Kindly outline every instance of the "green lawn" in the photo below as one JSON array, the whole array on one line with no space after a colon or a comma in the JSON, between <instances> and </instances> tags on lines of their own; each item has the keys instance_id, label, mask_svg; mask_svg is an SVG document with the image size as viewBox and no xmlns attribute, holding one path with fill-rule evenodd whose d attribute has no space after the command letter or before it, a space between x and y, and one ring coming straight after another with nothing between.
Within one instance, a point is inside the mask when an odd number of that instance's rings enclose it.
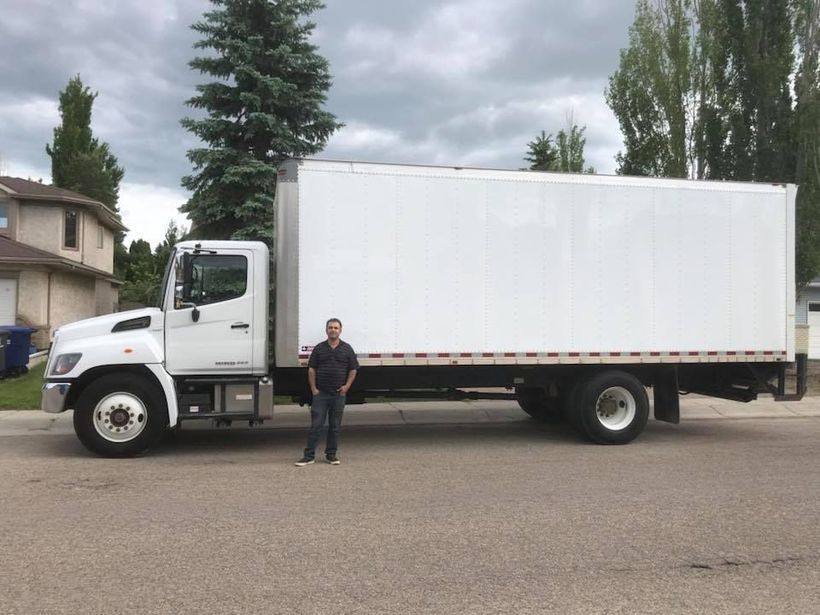
<instances>
[{"instance_id":1,"label":"green lawn","mask_svg":"<svg viewBox=\"0 0 820 615\"><path fill-rule=\"evenodd\" d=\"M26 375L0 380L0 410L27 410L40 408L41 389L43 382L43 375L46 363L42 363L32 368Z\"/></svg>"}]
</instances>

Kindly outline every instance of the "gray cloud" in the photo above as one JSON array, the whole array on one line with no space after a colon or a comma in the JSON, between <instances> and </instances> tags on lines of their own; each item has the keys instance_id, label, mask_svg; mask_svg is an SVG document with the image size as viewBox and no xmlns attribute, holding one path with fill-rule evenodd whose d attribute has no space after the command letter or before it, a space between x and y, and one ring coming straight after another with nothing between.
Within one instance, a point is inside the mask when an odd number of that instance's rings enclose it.
<instances>
[{"instance_id":1,"label":"gray cloud","mask_svg":"<svg viewBox=\"0 0 820 615\"><path fill-rule=\"evenodd\" d=\"M534 0L460 0L399 3L376 0L327 0L328 7L313 17L317 23L316 42L330 62L334 80L327 107L348 125L333 137L325 153L328 157L520 167L528 142L543 129L553 133L566 126L568 113L587 128L588 161L603 171L612 171L621 136L602 98L607 79L617 65L618 49L625 45L633 8L630 2ZM205 0L0 0L0 155L10 167L36 170L48 177L51 162L43 150L57 121L57 94L77 72L98 95L92 124L98 137L108 142L126 170L126 182L157 188L182 202L179 178L191 171L184 152L197 144L180 126L179 119L192 112L183 105L203 78L188 68L197 35L188 27L212 6Z\"/></svg>"}]
</instances>

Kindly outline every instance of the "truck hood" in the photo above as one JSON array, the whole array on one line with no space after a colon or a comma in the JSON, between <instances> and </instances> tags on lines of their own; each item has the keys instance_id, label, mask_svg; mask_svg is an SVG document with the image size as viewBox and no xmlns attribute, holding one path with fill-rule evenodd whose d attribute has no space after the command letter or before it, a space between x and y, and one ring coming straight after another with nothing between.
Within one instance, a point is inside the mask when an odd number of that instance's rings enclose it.
<instances>
[{"instance_id":1,"label":"truck hood","mask_svg":"<svg viewBox=\"0 0 820 615\"><path fill-rule=\"evenodd\" d=\"M109 314L79 321L64 325L58 328L54 334L55 342L58 336L61 342L102 335L110 334L115 325L123 322L137 319L147 316L151 318L151 327L162 321L158 317L163 313L157 308L142 308L134 310Z\"/></svg>"}]
</instances>

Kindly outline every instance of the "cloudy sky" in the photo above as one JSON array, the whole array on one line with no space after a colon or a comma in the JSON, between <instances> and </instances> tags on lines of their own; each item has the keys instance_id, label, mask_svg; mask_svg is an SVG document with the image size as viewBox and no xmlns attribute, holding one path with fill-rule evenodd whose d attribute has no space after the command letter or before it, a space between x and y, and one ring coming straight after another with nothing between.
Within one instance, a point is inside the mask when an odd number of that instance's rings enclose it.
<instances>
[{"instance_id":1,"label":"cloudy sky","mask_svg":"<svg viewBox=\"0 0 820 615\"><path fill-rule=\"evenodd\" d=\"M621 140L617 123L603 100L607 79L617 66L618 50L626 45L634 4L631 0L457 0L448 1L326 0L327 8L316 14L315 41L330 64L334 80L326 107L347 125L330 140L323 157L361 160L522 168L528 143L542 130L555 133L571 121L587 127L586 161L602 173L613 172ZM125 224L131 229L127 239L143 238L156 245L171 220L185 221L176 209L188 198L179 181L191 169L184 152L198 144L178 123L189 112L184 103L204 77L188 68L197 36L189 27L211 6L208 0L0 0L0 174L50 181L50 159L44 151L59 120L58 94L74 74L99 95L95 102L92 127L96 136L109 144L126 172L121 188L120 206Z\"/></svg>"}]
</instances>

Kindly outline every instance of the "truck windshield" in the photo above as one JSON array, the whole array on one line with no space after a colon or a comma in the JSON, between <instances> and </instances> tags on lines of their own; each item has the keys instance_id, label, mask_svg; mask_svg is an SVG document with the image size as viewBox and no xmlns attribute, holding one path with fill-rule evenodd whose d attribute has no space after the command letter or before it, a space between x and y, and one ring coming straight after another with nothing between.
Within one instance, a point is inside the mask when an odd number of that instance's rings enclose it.
<instances>
[{"instance_id":1,"label":"truck windshield","mask_svg":"<svg viewBox=\"0 0 820 615\"><path fill-rule=\"evenodd\" d=\"M166 302L168 295L168 287L167 287L172 269L176 260L176 250L173 250L170 255L167 261L160 288L160 293L159 308L164 311Z\"/></svg>"}]
</instances>

